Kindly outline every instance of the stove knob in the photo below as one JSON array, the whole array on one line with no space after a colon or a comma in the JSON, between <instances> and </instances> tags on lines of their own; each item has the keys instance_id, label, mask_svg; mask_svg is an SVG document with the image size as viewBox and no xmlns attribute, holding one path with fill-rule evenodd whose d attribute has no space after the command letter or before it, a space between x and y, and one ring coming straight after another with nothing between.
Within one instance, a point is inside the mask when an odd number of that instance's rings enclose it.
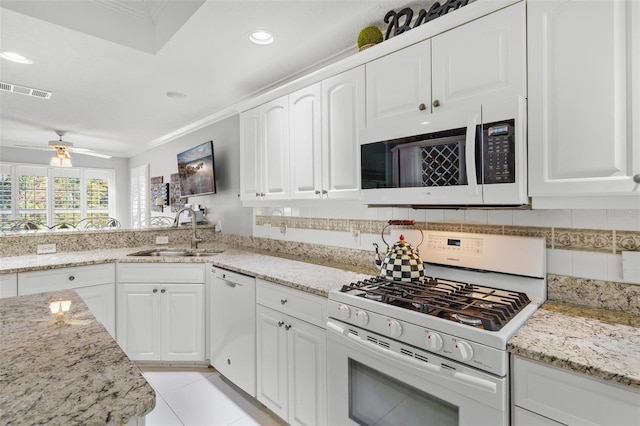
<instances>
[{"instance_id":1,"label":"stove knob","mask_svg":"<svg viewBox=\"0 0 640 426\"><path fill-rule=\"evenodd\" d=\"M402 328L401 324L397 321L392 319L388 319L390 320L387 320L387 327L386 334L392 337L399 337L402 333Z\"/></svg>"},{"instance_id":2,"label":"stove knob","mask_svg":"<svg viewBox=\"0 0 640 426\"><path fill-rule=\"evenodd\" d=\"M442 337L438 334L434 332L429 332L426 337L427 349L434 351L439 351L443 346L443 341Z\"/></svg>"},{"instance_id":3,"label":"stove knob","mask_svg":"<svg viewBox=\"0 0 640 426\"><path fill-rule=\"evenodd\" d=\"M466 342L462 341L458 341L455 343L455 347L456 351L460 357L463 361L468 361L472 359L473 355L473 350L470 344Z\"/></svg>"},{"instance_id":4,"label":"stove knob","mask_svg":"<svg viewBox=\"0 0 640 426\"><path fill-rule=\"evenodd\" d=\"M355 314L355 321L357 325L362 326L366 326L369 321L369 318L367 312L359 310L356 310L354 316Z\"/></svg>"},{"instance_id":5,"label":"stove knob","mask_svg":"<svg viewBox=\"0 0 640 426\"><path fill-rule=\"evenodd\" d=\"M339 304L337 310L338 308L338 314L339 318L343 320L347 320L350 316L351 314L350 309L347 305L341 304Z\"/></svg>"}]
</instances>

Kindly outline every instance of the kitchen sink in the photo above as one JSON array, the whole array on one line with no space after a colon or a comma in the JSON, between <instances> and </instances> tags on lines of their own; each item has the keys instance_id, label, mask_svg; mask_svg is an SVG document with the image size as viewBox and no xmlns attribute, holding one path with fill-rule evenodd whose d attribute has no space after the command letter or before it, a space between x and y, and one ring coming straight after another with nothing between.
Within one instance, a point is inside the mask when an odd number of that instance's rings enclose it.
<instances>
[{"instance_id":1,"label":"kitchen sink","mask_svg":"<svg viewBox=\"0 0 640 426\"><path fill-rule=\"evenodd\" d=\"M146 250L130 254L127 256L146 257L205 257L214 256L218 254L223 252L223 250L190 251L188 250L159 250L153 249L151 250Z\"/></svg>"}]
</instances>

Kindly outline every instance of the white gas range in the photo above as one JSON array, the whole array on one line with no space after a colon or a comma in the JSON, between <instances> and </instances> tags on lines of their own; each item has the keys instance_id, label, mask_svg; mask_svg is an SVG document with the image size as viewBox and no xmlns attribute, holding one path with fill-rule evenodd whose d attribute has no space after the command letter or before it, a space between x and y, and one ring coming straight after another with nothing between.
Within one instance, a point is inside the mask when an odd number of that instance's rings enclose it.
<instances>
[{"instance_id":1,"label":"white gas range","mask_svg":"<svg viewBox=\"0 0 640 426\"><path fill-rule=\"evenodd\" d=\"M454 425L508 425L508 363L507 342L546 299L546 251L544 238L521 237L425 231L426 245L419 253L425 264L425 279L413 282L396 282L377 277L344 286L329 293L328 320L329 421L338 424L408 424L420 420L415 424Z\"/></svg>"}]
</instances>

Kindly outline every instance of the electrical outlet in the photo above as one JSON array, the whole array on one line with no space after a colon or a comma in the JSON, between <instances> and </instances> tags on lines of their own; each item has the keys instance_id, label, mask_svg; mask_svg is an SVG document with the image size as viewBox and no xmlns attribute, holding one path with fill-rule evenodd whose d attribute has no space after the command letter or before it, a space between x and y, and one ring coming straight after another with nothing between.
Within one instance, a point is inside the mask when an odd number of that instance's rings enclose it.
<instances>
[{"instance_id":1,"label":"electrical outlet","mask_svg":"<svg viewBox=\"0 0 640 426\"><path fill-rule=\"evenodd\" d=\"M215 232L222 232L222 222L221 220L217 220L215 223Z\"/></svg>"},{"instance_id":2,"label":"electrical outlet","mask_svg":"<svg viewBox=\"0 0 640 426\"><path fill-rule=\"evenodd\" d=\"M37 254L45 254L56 253L56 244L41 244L37 245Z\"/></svg>"},{"instance_id":3,"label":"electrical outlet","mask_svg":"<svg viewBox=\"0 0 640 426\"><path fill-rule=\"evenodd\" d=\"M168 244L169 242L169 237L167 236L156 236L156 240L155 238L156 244Z\"/></svg>"}]
</instances>

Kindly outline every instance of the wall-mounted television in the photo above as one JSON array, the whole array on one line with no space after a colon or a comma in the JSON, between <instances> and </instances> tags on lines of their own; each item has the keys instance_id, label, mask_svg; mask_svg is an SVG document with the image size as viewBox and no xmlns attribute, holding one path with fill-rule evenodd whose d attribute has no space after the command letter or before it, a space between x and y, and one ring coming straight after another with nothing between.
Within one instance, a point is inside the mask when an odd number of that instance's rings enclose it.
<instances>
[{"instance_id":1,"label":"wall-mounted television","mask_svg":"<svg viewBox=\"0 0 640 426\"><path fill-rule=\"evenodd\" d=\"M188 197L208 194L212 194L216 192L213 145L213 141L209 141L180 153L177 156L180 191L180 197Z\"/></svg>"}]
</instances>

